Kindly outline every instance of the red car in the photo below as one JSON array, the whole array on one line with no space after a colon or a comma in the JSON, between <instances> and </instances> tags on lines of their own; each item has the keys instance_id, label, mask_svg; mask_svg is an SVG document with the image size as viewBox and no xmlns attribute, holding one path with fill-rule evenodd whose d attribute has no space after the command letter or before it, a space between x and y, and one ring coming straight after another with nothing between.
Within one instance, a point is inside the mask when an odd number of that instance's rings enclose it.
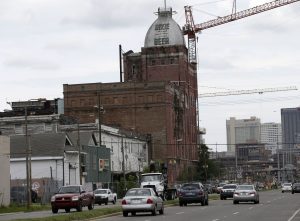
<instances>
[{"instance_id":1,"label":"red car","mask_svg":"<svg viewBox=\"0 0 300 221\"><path fill-rule=\"evenodd\" d=\"M51 203L52 211L53 213L57 213L59 209L64 209L68 213L73 208L77 210L78 212L82 211L82 207L83 207L87 206L90 211L94 208L94 196L93 192L87 192L83 189L81 185L73 185L71 186L64 186L60 188L58 193L51 197Z\"/></svg>"}]
</instances>

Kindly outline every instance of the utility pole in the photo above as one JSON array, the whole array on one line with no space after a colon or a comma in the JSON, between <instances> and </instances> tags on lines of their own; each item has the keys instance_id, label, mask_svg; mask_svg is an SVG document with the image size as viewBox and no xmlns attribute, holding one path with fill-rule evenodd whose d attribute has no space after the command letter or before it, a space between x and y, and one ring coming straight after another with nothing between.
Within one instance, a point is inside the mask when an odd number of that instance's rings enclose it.
<instances>
[{"instance_id":1,"label":"utility pole","mask_svg":"<svg viewBox=\"0 0 300 221\"><path fill-rule=\"evenodd\" d=\"M28 121L27 117L28 115L27 111L27 107L25 104L24 108L25 122L25 130L26 148L26 176L27 194L27 207L29 210L31 203L31 164L31 148L29 143L28 130Z\"/></svg>"},{"instance_id":2,"label":"utility pole","mask_svg":"<svg viewBox=\"0 0 300 221\"><path fill-rule=\"evenodd\" d=\"M77 143L79 158L79 175L80 185L82 185L82 175L81 160L81 151L80 136L80 128L78 120L77 121Z\"/></svg>"},{"instance_id":3,"label":"utility pole","mask_svg":"<svg viewBox=\"0 0 300 221\"><path fill-rule=\"evenodd\" d=\"M121 144L122 160L122 167L123 173L124 185L124 189L127 190L126 180L126 176L125 171L126 173L125 168L125 151L123 143L123 137L121 137Z\"/></svg>"},{"instance_id":4,"label":"utility pole","mask_svg":"<svg viewBox=\"0 0 300 221\"><path fill-rule=\"evenodd\" d=\"M99 147L101 147L102 143L102 138L101 129L102 131L101 124L101 110L102 112L101 108L100 93L99 91L97 94L98 99L98 103L97 107L98 111L98 126L99 142Z\"/></svg>"}]
</instances>

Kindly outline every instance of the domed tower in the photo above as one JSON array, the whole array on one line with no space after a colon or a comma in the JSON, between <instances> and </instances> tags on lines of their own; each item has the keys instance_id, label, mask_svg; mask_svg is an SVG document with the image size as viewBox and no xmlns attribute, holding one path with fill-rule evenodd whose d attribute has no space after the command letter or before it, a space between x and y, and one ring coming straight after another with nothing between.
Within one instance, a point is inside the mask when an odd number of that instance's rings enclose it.
<instances>
[{"instance_id":1,"label":"domed tower","mask_svg":"<svg viewBox=\"0 0 300 221\"><path fill-rule=\"evenodd\" d=\"M197 147L196 143L197 137L197 94L198 96L196 66L189 63L188 58L188 50L185 44L184 36L180 27L172 17L173 13L172 8L159 8L157 13L158 17L148 29L141 52L136 53L129 51L123 55L124 63L124 82L143 83L145 86L144 91L149 91L149 82L153 83L157 82L164 83L165 87L159 90L164 91L163 96L150 95L142 96L146 104L145 107L148 110L157 110L149 115L147 120L142 121L146 125L153 125L148 128L153 140L152 152L150 160L165 162L168 167L168 176L171 176L169 180L175 182L180 173L194 163L194 167L197 160ZM156 122L154 118L159 114L160 120ZM145 110L142 117L146 119ZM151 97L151 102L146 100Z\"/></svg>"}]
</instances>

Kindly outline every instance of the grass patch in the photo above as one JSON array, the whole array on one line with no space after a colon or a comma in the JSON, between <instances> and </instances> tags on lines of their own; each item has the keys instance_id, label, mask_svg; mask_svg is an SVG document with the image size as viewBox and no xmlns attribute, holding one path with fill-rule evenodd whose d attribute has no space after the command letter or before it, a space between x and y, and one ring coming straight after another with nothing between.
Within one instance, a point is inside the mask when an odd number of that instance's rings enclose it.
<instances>
[{"instance_id":1,"label":"grass patch","mask_svg":"<svg viewBox=\"0 0 300 221\"><path fill-rule=\"evenodd\" d=\"M51 209L50 205L32 204L29 209L28 209L26 205L19 205L13 204L7 207L3 206L0 207L0 214L7 213L24 212L40 211L45 210L49 210Z\"/></svg>"},{"instance_id":2,"label":"grass patch","mask_svg":"<svg viewBox=\"0 0 300 221\"><path fill-rule=\"evenodd\" d=\"M209 200L219 200L220 199L220 195L218 194L209 194Z\"/></svg>"}]
</instances>

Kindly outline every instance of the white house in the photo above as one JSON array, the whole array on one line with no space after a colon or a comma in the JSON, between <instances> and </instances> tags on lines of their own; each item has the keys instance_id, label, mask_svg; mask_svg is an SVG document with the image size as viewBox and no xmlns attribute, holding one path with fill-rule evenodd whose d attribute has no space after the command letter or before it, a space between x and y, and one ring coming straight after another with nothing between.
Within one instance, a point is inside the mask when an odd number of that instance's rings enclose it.
<instances>
[{"instance_id":1,"label":"white house","mask_svg":"<svg viewBox=\"0 0 300 221\"><path fill-rule=\"evenodd\" d=\"M148 144L146 138L137 137L136 135L132 135L125 132L123 132L119 129L114 128L102 125L102 131L101 135L102 139L102 144L111 149L111 169L113 173L123 173L122 164L124 158L125 166L125 173L134 172L142 172L144 167L148 165ZM99 136L96 132L95 136L99 140ZM124 154L122 153L124 149Z\"/></svg>"},{"instance_id":2,"label":"white house","mask_svg":"<svg viewBox=\"0 0 300 221\"><path fill-rule=\"evenodd\" d=\"M44 133L42 134L33 134L27 137L29 145L31 149L31 175L33 188L38 189L42 187L47 182L55 180L57 186L72 184L80 184L79 167L79 152L77 143L73 143L70 138L71 135L67 133ZM22 135L11 136L11 149L10 170L12 185L24 185L26 178L26 157L27 153L26 136ZM83 137L88 135L91 137L93 133L83 132L80 133L81 141L84 141ZM84 143L86 145L92 143Z\"/></svg>"}]
</instances>

